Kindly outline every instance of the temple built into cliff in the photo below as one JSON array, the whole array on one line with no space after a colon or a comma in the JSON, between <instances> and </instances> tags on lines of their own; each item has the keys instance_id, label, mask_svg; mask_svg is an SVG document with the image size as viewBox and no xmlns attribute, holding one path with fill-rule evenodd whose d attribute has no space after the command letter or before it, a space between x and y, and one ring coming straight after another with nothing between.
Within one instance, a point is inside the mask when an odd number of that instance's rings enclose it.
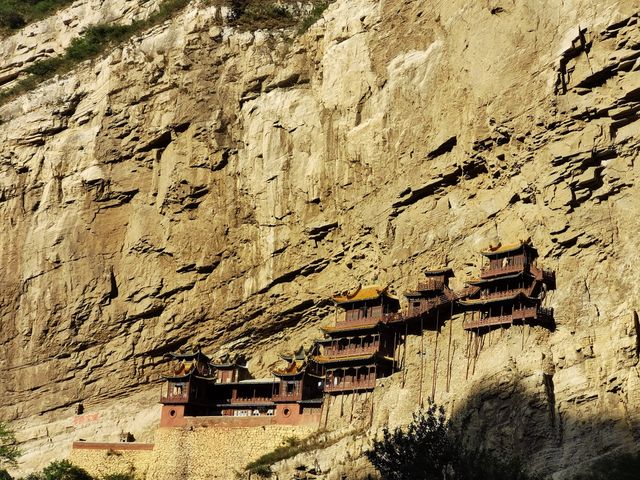
<instances>
[{"instance_id":1,"label":"temple built into cliff","mask_svg":"<svg viewBox=\"0 0 640 480\"><path fill-rule=\"evenodd\" d=\"M332 396L371 392L376 386L377 380L405 368L407 363L400 353L409 333L422 335L425 330L435 331L437 337L445 322L450 322L457 313L463 313L462 328L477 338L490 330L520 325L540 326L553 329L553 310L542 306L547 291L555 289L555 274L536 266L537 251L529 242L522 242L514 245L493 247L482 253L484 260L478 277L468 281L468 285L458 292L450 288L449 282L454 276L453 269L447 268L424 271L425 279L405 295L408 307L401 312L399 299L386 287L374 285L362 287L332 297L336 311L333 325L320 327L325 337L316 340L308 349L302 348L290 355L280 355L284 365L272 369L270 378L256 379L250 375L247 363L243 358L225 355L214 361L200 351L169 354L175 368L166 377L166 390L161 397L162 407L161 426L183 426L188 417L225 418L237 425L282 424L298 425L321 422L324 408L329 408ZM422 352L419 368L424 369ZM435 395L435 382L431 391ZM476 344L475 358L479 350Z\"/></svg>"}]
</instances>

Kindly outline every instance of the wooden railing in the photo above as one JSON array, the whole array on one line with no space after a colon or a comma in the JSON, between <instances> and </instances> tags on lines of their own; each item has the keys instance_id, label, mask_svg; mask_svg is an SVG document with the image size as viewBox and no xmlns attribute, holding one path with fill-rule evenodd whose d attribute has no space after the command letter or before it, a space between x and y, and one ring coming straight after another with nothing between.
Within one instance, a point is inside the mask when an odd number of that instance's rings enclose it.
<instances>
[{"instance_id":1,"label":"wooden railing","mask_svg":"<svg viewBox=\"0 0 640 480\"><path fill-rule=\"evenodd\" d=\"M379 341L374 343L375 344L364 346L354 345L350 345L342 347L325 347L324 351L324 355L330 357L340 357L360 355L366 355L373 354L379 351L380 347Z\"/></svg>"},{"instance_id":2,"label":"wooden railing","mask_svg":"<svg viewBox=\"0 0 640 480\"><path fill-rule=\"evenodd\" d=\"M327 383L324 388L325 392L329 392L352 391L357 390L370 389L375 388L375 379L366 379L368 380L352 381L344 381L337 384L331 384Z\"/></svg>"},{"instance_id":3,"label":"wooden railing","mask_svg":"<svg viewBox=\"0 0 640 480\"><path fill-rule=\"evenodd\" d=\"M488 293L482 293L480 297L482 299L510 297L514 296L519 293L523 293L526 295L530 295L531 291L531 288L516 288L514 289L504 290L496 292Z\"/></svg>"},{"instance_id":4,"label":"wooden railing","mask_svg":"<svg viewBox=\"0 0 640 480\"><path fill-rule=\"evenodd\" d=\"M174 394L170 392L166 395L161 395L161 403L167 404L174 403L186 403L189 401L189 397L188 392L186 392L179 394Z\"/></svg>"},{"instance_id":5,"label":"wooden railing","mask_svg":"<svg viewBox=\"0 0 640 480\"><path fill-rule=\"evenodd\" d=\"M468 330L471 329L487 327L498 325L513 324L514 321L524 321L528 319L537 320L548 321L553 318L553 308L537 307L528 307L530 308L525 308L513 310L512 314L508 315L494 316L474 319L473 317L469 319L465 319L463 323L463 328Z\"/></svg>"},{"instance_id":6,"label":"wooden railing","mask_svg":"<svg viewBox=\"0 0 640 480\"><path fill-rule=\"evenodd\" d=\"M383 318L381 315L376 317L365 317L353 320L349 320L337 321L335 326L338 328L346 328L364 326L370 325L379 323Z\"/></svg>"},{"instance_id":7,"label":"wooden railing","mask_svg":"<svg viewBox=\"0 0 640 480\"><path fill-rule=\"evenodd\" d=\"M297 389L293 392L285 392L279 393L279 394L272 397L273 402L274 401L294 401L301 400L302 398L302 391L301 389Z\"/></svg>"},{"instance_id":8,"label":"wooden railing","mask_svg":"<svg viewBox=\"0 0 640 480\"><path fill-rule=\"evenodd\" d=\"M451 302L451 300L448 296L444 295L439 296L428 300L420 300L420 306L416 307L409 307L404 317L409 318L414 318L429 312L434 309L441 306L445 305Z\"/></svg>"},{"instance_id":9,"label":"wooden railing","mask_svg":"<svg viewBox=\"0 0 640 480\"><path fill-rule=\"evenodd\" d=\"M418 282L417 290L442 290L446 287L444 281L438 280L426 280L428 281Z\"/></svg>"},{"instance_id":10,"label":"wooden railing","mask_svg":"<svg viewBox=\"0 0 640 480\"><path fill-rule=\"evenodd\" d=\"M529 308L525 308L514 310L512 316L514 320L524 320L528 318L536 318L538 313L538 307L531 307Z\"/></svg>"},{"instance_id":11,"label":"wooden railing","mask_svg":"<svg viewBox=\"0 0 640 480\"><path fill-rule=\"evenodd\" d=\"M525 267L525 262L516 262L511 264L503 266L497 267L493 267L489 266L484 268L481 273L481 278L488 278L496 276L501 275L512 273L517 273L523 271Z\"/></svg>"},{"instance_id":12,"label":"wooden railing","mask_svg":"<svg viewBox=\"0 0 640 480\"><path fill-rule=\"evenodd\" d=\"M230 403L233 404L242 404L265 403L271 403L272 401L272 397L241 397L243 398L239 398L231 399Z\"/></svg>"}]
</instances>

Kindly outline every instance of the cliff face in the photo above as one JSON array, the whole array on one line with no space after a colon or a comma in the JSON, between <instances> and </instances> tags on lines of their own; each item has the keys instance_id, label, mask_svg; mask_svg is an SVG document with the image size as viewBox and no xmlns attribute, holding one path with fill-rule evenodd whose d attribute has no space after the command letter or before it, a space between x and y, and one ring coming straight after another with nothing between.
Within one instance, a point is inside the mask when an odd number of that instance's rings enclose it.
<instances>
[{"instance_id":1,"label":"cliff face","mask_svg":"<svg viewBox=\"0 0 640 480\"><path fill-rule=\"evenodd\" d=\"M454 350L449 392L439 389L435 398L460 412L480 435L535 448L534 468L550 473L640 439L639 304L637 257L640 204L636 187L640 124L640 30L634 1L584 2L428 2L339 0L302 36L290 31L244 31L222 26L219 6L194 2L180 16L115 49L108 57L83 65L0 108L0 217L5 228L0 234L0 418L13 420L30 453L25 469L64 453L68 439L131 430L142 441L152 436L163 353L200 342L207 352L241 350L252 356L251 370L259 374L276 360L276 354L319 336L318 325L332 321L327 297L337 291L378 280L403 291L418 281L424 268L446 264L455 268L457 287L479 270L479 251L488 244L532 238L546 267L556 270L558 287L545 302L555 308L556 330L510 331L482 347L475 371L466 375L465 341L459 320L453 323ZM430 386L434 367L420 362L416 345L405 389L395 377L386 383L373 426L405 422L416 403L416 378ZM108 19L143 17L157 2L80 1L47 22L63 21L71 10L101 5ZM25 31L1 42L6 73L24 59L18 47ZM88 414L73 418L77 402L85 404ZM69 40L54 38L49 40L63 47ZM444 368L434 371L442 385Z\"/></svg>"}]
</instances>

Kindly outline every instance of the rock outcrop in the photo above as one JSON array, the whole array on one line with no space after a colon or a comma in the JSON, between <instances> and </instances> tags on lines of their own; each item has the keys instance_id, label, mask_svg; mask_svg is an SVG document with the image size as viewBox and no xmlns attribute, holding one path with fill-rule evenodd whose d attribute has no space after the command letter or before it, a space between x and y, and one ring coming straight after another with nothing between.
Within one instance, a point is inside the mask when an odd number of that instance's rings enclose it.
<instances>
[{"instance_id":1,"label":"rock outcrop","mask_svg":"<svg viewBox=\"0 0 640 480\"><path fill-rule=\"evenodd\" d=\"M556 311L556 331L512 329L486 343L469 374L460 321L452 324L453 365L446 369L442 345L436 353L434 333L427 333L425 353L412 338L405 387L393 376L376 393L373 428L406 422L416 405L418 380L430 387L436 376L436 397L494 446L527 445L533 469L560 477L575 465L640 440L639 330L640 272L636 267L640 206L637 190L640 117L640 8L631 0L515 3L337 0L304 35L291 30L244 31L223 25L215 2L195 2L175 18L114 49L107 57L83 65L0 107L0 218L5 229L0 235L0 418L13 421L30 454L23 465L27 470L65 452L68 440L87 435L108 436L121 427L151 441L163 353L198 343L208 351L242 351L252 356L251 370L262 374L282 352L319 336L318 326L331 321L328 296L363 282L389 283L400 292L418 282L425 267L453 266L458 287L479 270L479 251L488 244L532 238L544 265L557 271L558 290L545 299ZM1 43L4 83L32 59L60 50L95 17L129 19L148 14L158 2L79 2ZM349 468L348 450L337 445L329 458ZM101 12L66 24L75 11ZM78 402L86 406L84 416L75 416ZM68 27L57 36L59 21Z\"/></svg>"}]
</instances>

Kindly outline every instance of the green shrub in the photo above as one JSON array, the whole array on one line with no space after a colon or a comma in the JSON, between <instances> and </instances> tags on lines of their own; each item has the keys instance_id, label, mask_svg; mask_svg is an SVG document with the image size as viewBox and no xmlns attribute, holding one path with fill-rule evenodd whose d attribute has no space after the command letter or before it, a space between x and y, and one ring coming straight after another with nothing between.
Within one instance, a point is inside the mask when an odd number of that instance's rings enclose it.
<instances>
[{"instance_id":1,"label":"green shrub","mask_svg":"<svg viewBox=\"0 0 640 480\"><path fill-rule=\"evenodd\" d=\"M13 480L13 477L9 474L7 470L3 469L0 469L0 480Z\"/></svg>"},{"instance_id":2,"label":"green shrub","mask_svg":"<svg viewBox=\"0 0 640 480\"><path fill-rule=\"evenodd\" d=\"M612 479L619 480L637 480L640 474L640 453L632 454L628 453L609 456L598 460L592 464L588 472L583 473L577 476L575 480L608 480Z\"/></svg>"},{"instance_id":3,"label":"green shrub","mask_svg":"<svg viewBox=\"0 0 640 480\"><path fill-rule=\"evenodd\" d=\"M0 33L10 33L11 30L21 28L27 24L46 17L50 15L60 8L72 3L74 0L0 0Z\"/></svg>"},{"instance_id":4,"label":"green shrub","mask_svg":"<svg viewBox=\"0 0 640 480\"><path fill-rule=\"evenodd\" d=\"M297 33L301 34L305 32L322 17L322 15L328 6L328 3L322 2L315 5L309 14L303 18Z\"/></svg>"},{"instance_id":5,"label":"green shrub","mask_svg":"<svg viewBox=\"0 0 640 480\"><path fill-rule=\"evenodd\" d=\"M414 413L413 421L404 429L398 428L392 431L385 427L383 431L383 439L374 441L372 450L366 452L367 458L380 473L382 478L386 480L415 480L438 479L444 478L447 472L452 469L455 462L455 449L450 432L450 425L445 416L444 408L431 403L426 412Z\"/></svg>"},{"instance_id":6,"label":"green shrub","mask_svg":"<svg viewBox=\"0 0 640 480\"><path fill-rule=\"evenodd\" d=\"M43 469L42 474L43 480L93 480L91 476L83 469L74 465L67 460L62 460L60 461L55 461L51 463Z\"/></svg>"},{"instance_id":7,"label":"green shrub","mask_svg":"<svg viewBox=\"0 0 640 480\"><path fill-rule=\"evenodd\" d=\"M21 453L17 445L16 437L12 429L6 424L0 421L0 466L5 465L14 465Z\"/></svg>"},{"instance_id":8,"label":"green shrub","mask_svg":"<svg viewBox=\"0 0 640 480\"><path fill-rule=\"evenodd\" d=\"M285 439L284 445L278 447L271 452L263 455L246 466L244 471L250 475L257 475L264 478L269 478L272 474L271 466L278 462L291 458L301 453L312 451L322 448L326 448L336 443L343 438L363 433L362 430L348 432L344 432L339 436L328 438L325 431L320 430L303 439L292 437Z\"/></svg>"},{"instance_id":9,"label":"green shrub","mask_svg":"<svg viewBox=\"0 0 640 480\"><path fill-rule=\"evenodd\" d=\"M475 445L470 448L464 446L460 434L455 431L450 422L446 419L444 409L431 403L426 411L415 414L412 422L405 428L397 428L391 432L387 427L383 431L383 438L375 441L371 450L364 454L379 472L383 480L439 480L444 478L454 480L526 480L530 479L517 459L500 459L494 454Z\"/></svg>"}]
</instances>

